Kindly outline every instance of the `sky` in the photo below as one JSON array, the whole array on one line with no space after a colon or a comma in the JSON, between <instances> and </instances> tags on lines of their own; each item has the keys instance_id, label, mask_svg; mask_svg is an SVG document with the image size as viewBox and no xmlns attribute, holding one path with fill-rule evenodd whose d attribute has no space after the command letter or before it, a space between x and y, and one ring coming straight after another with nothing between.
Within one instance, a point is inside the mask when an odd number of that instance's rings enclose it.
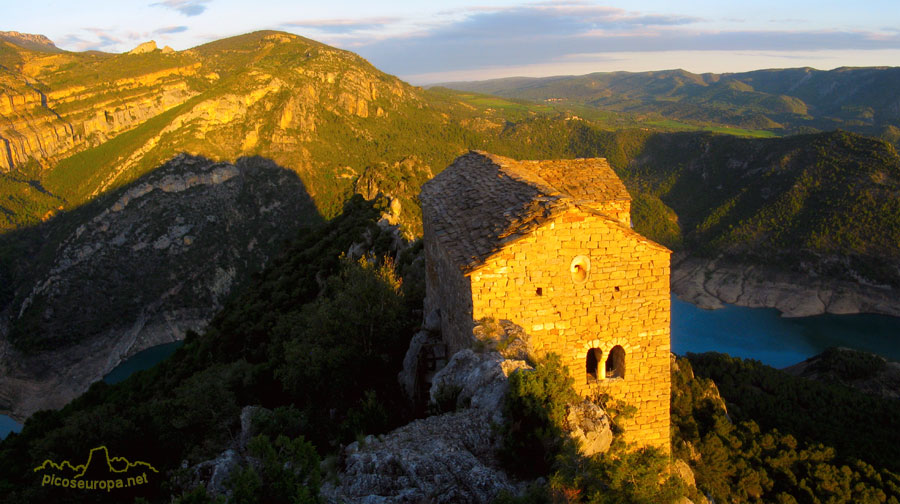
<instances>
[{"instance_id":1,"label":"sky","mask_svg":"<svg viewBox=\"0 0 900 504\"><path fill-rule=\"evenodd\" d=\"M415 84L521 76L579 75L594 72L662 70L680 68L693 72L738 72L764 68L811 67L826 70L842 66L900 66L900 7L896 0L755 0L741 3L724 0L597 0L522 1L506 0L391 1L191 0L111 0L45 1L0 0L0 30L45 34L61 48L74 51L93 50L122 53L149 39L181 51L220 38L263 29L283 30L358 53L379 68Z\"/></svg>"}]
</instances>

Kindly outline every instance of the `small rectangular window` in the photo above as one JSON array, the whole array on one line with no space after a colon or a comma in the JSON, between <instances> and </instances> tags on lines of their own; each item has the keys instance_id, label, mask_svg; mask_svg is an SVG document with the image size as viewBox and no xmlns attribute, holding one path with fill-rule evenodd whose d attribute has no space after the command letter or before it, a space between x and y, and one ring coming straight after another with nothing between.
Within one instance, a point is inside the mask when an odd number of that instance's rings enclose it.
<instances>
[{"instance_id":1,"label":"small rectangular window","mask_svg":"<svg viewBox=\"0 0 900 504\"><path fill-rule=\"evenodd\" d=\"M536 295L538 296L542 296L542 288L540 287L539 286L536 290Z\"/></svg>"}]
</instances>

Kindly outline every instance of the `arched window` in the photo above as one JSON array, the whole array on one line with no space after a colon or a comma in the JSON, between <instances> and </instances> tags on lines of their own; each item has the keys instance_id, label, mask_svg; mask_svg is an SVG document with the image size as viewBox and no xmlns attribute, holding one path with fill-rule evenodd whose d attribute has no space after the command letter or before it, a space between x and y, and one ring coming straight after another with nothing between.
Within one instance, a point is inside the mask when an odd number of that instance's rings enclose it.
<instances>
[{"instance_id":1,"label":"arched window","mask_svg":"<svg viewBox=\"0 0 900 504\"><path fill-rule=\"evenodd\" d=\"M599 364L602 360L602 351L596 348L592 348L587 352L586 363L586 370L588 383L589 382L596 380L600 377L598 373Z\"/></svg>"},{"instance_id":2,"label":"arched window","mask_svg":"<svg viewBox=\"0 0 900 504\"><path fill-rule=\"evenodd\" d=\"M625 352L622 346L617 345L611 349L607 358L605 368L605 378L625 378Z\"/></svg>"}]
</instances>

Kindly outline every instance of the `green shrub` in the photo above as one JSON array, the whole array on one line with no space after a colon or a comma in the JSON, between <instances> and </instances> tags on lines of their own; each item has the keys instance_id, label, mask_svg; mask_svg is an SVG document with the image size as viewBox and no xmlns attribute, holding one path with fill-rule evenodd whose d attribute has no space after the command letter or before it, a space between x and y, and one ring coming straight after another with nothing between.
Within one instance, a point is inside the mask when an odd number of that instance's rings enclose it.
<instances>
[{"instance_id":1,"label":"green shrub","mask_svg":"<svg viewBox=\"0 0 900 504\"><path fill-rule=\"evenodd\" d=\"M508 392L503 405L505 424L501 427L502 443L499 458L509 470L518 475L531 478L548 474L556 457L561 451L567 438L563 431L567 403L577 402L578 397L572 388L573 381L557 356L551 354L543 362L539 362L533 370L520 370L510 375Z\"/></svg>"},{"instance_id":2,"label":"green shrub","mask_svg":"<svg viewBox=\"0 0 900 504\"><path fill-rule=\"evenodd\" d=\"M238 504L254 504L258 503L275 504L305 504L318 502L318 494L321 482L321 476L319 466L320 461L315 448L301 437L291 439L285 436L278 436L273 444L267 435L255 436L250 442L248 449L250 455L259 461L259 471L252 463L234 474L230 479L228 484L232 492L231 502Z\"/></svg>"}]
</instances>

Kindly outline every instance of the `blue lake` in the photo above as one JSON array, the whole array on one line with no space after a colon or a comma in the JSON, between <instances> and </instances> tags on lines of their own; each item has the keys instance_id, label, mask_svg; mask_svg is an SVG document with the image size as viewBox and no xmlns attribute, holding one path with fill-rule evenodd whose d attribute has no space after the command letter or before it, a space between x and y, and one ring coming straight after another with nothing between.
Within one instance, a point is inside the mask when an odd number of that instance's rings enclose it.
<instances>
[{"instance_id":1,"label":"blue lake","mask_svg":"<svg viewBox=\"0 0 900 504\"><path fill-rule=\"evenodd\" d=\"M681 355L690 352L716 351L738 357L755 359L777 368L789 366L821 352L829 347L840 346L872 352L900 362L900 318L870 314L836 315L829 314L799 318L782 318L776 309L752 308L730 305L718 310L704 310L672 296L672 352Z\"/></svg>"},{"instance_id":2,"label":"blue lake","mask_svg":"<svg viewBox=\"0 0 900 504\"><path fill-rule=\"evenodd\" d=\"M843 346L872 352L900 362L900 318L875 315L825 315L801 318L782 318L777 310L731 306L712 311L702 309L672 296L672 352L681 355L690 352L718 351L739 357L756 359L776 368L792 365L833 346ZM182 343L176 342L150 348L138 353L111 371L104 379L108 384L118 383L137 371L149 368L171 355ZM0 440L12 431L18 432L22 426L5 415L0 415Z\"/></svg>"},{"instance_id":3,"label":"blue lake","mask_svg":"<svg viewBox=\"0 0 900 504\"><path fill-rule=\"evenodd\" d=\"M104 377L103 381L109 384L113 384L121 382L137 371L148 369L172 355L184 342L178 341L148 348L136 354L120 364Z\"/></svg>"}]
</instances>

